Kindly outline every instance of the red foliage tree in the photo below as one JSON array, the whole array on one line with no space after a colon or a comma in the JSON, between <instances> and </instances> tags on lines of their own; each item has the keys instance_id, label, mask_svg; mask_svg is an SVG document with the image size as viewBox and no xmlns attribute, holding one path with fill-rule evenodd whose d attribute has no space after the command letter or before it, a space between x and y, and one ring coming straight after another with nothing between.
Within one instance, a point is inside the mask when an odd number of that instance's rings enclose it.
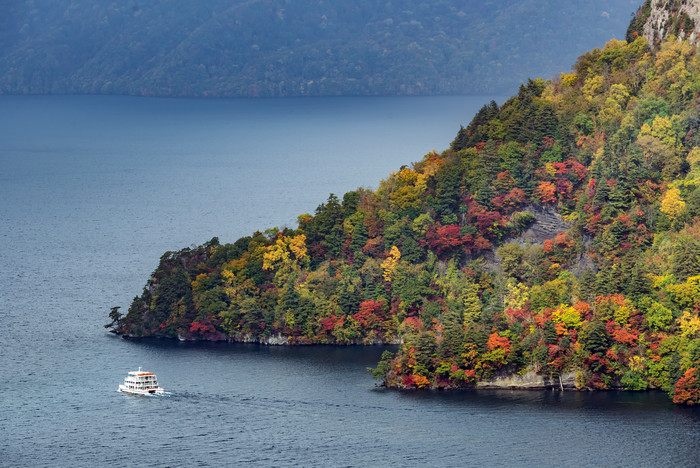
<instances>
[{"instance_id":1,"label":"red foliage tree","mask_svg":"<svg viewBox=\"0 0 700 468\"><path fill-rule=\"evenodd\" d=\"M326 332L330 332L335 328L336 324L342 321L344 321L344 316L341 318L337 317L336 315L332 315L331 317L322 318L320 321L323 329Z\"/></svg>"},{"instance_id":2,"label":"red foliage tree","mask_svg":"<svg viewBox=\"0 0 700 468\"><path fill-rule=\"evenodd\" d=\"M622 328L618 326L614 326L613 330L611 335L616 342L630 346L635 346L639 337L639 334L633 330Z\"/></svg>"},{"instance_id":3,"label":"red foliage tree","mask_svg":"<svg viewBox=\"0 0 700 468\"><path fill-rule=\"evenodd\" d=\"M374 329L380 324L384 317L384 312L386 304L382 301L367 300L360 303L359 312L353 315L353 318L365 329Z\"/></svg>"},{"instance_id":4,"label":"red foliage tree","mask_svg":"<svg viewBox=\"0 0 700 468\"><path fill-rule=\"evenodd\" d=\"M518 188L514 188L506 194L503 200L503 206L507 209L511 209L526 203L527 201L527 197L524 191Z\"/></svg>"},{"instance_id":5,"label":"red foliage tree","mask_svg":"<svg viewBox=\"0 0 700 468\"><path fill-rule=\"evenodd\" d=\"M468 235L462 236L458 225L442 225L438 224L437 227L433 226L426 232L424 241L421 242L427 246L439 256L454 252L460 248L466 247L468 250L472 241L472 236Z\"/></svg>"},{"instance_id":6,"label":"red foliage tree","mask_svg":"<svg viewBox=\"0 0 700 468\"><path fill-rule=\"evenodd\" d=\"M495 227L501 225L502 216L500 213L493 211L485 211L487 212L480 213L476 215L476 223L478 230L481 235L486 237L493 235Z\"/></svg>"},{"instance_id":7,"label":"red foliage tree","mask_svg":"<svg viewBox=\"0 0 700 468\"><path fill-rule=\"evenodd\" d=\"M573 185L568 179L564 178L556 178L556 191L560 198L564 199L570 197L573 191Z\"/></svg>"},{"instance_id":8,"label":"red foliage tree","mask_svg":"<svg viewBox=\"0 0 700 468\"><path fill-rule=\"evenodd\" d=\"M191 337L196 337L214 341L218 340L222 338L217 331L214 325L210 323L196 321L191 323L189 330Z\"/></svg>"},{"instance_id":9,"label":"red foliage tree","mask_svg":"<svg viewBox=\"0 0 700 468\"><path fill-rule=\"evenodd\" d=\"M190 328L190 332L195 333L200 333L202 334L215 331L215 329L213 325L196 321L192 322Z\"/></svg>"},{"instance_id":10,"label":"red foliage tree","mask_svg":"<svg viewBox=\"0 0 700 468\"><path fill-rule=\"evenodd\" d=\"M692 405L696 405L700 403L700 388L698 384L697 373L696 368L692 367L685 372L685 374L676 382L673 399L673 402L679 404Z\"/></svg>"},{"instance_id":11,"label":"red foliage tree","mask_svg":"<svg viewBox=\"0 0 700 468\"><path fill-rule=\"evenodd\" d=\"M487 250L491 248L491 244L489 240L488 240L483 237L479 237L474 240L473 247L473 249L477 251L483 250Z\"/></svg>"},{"instance_id":12,"label":"red foliage tree","mask_svg":"<svg viewBox=\"0 0 700 468\"><path fill-rule=\"evenodd\" d=\"M569 166L568 173L569 175L573 175L575 177L575 181L581 181L586 178L587 172L586 167L581 164L571 157L567 162L568 168Z\"/></svg>"}]
</instances>

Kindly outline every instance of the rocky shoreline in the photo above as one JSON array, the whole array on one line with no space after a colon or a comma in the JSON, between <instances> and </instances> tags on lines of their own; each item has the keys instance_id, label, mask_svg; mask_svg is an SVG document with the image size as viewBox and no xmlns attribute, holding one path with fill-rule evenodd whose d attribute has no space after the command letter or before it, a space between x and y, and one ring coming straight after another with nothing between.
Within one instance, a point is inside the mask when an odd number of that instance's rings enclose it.
<instances>
[{"instance_id":1,"label":"rocky shoreline","mask_svg":"<svg viewBox=\"0 0 700 468\"><path fill-rule=\"evenodd\" d=\"M206 339L195 339L180 335L176 337L150 336L137 336L118 332L113 330L109 332L126 339L130 340L149 339L157 339L176 340L182 342L221 342L236 343L259 344L267 346L310 346L317 345L340 346L374 346L397 345L402 344L398 339L391 342L384 342L378 339L367 341L358 340L347 343L333 343L305 342L295 341L289 337L285 336L280 333L265 337L255 337L249 334L242 334L232 337L227 337L222 334L220 336Z\"/></svg>"}]
</instances>

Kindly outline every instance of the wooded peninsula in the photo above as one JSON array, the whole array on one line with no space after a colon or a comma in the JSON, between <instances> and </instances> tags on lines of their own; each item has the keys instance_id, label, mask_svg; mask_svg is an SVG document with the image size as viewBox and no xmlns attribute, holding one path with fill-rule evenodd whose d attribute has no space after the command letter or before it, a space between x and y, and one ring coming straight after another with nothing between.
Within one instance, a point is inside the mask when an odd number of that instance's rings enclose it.
<instances>
[{"instance_id":1,"label":"wooded peninsula","mask_svg":"<svg viewBox=\"0 0 700 468\"><path fill-rule=\"evenodd\" d=\"M663 390L680 404L700 404L700 57L695 46L672 36L653 49L644 37L628 33L628 42L614 40L581 56L569 72L551 80L530 80L503 104L487 103L442 153L431 153L391 174L374 191L361 188L338 197L332 195L312 213L299 215L297 228L270 229L222 245L216 237L201 246L165 253L143 290L123 317L115 307L110 315L114 331L127 336L259 342L273 344L399 344L397 354L386 352L374 373L392 388L467 388L506 377L533 375L554 386L587 389Z\"/></svg>"}]
</instances>

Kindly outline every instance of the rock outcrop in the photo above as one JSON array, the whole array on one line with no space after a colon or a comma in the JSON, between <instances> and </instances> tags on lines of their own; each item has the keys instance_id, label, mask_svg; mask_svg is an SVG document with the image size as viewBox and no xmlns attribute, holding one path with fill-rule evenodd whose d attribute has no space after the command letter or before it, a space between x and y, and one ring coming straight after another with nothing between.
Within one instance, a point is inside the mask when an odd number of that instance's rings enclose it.
<instances>
[{"instance_id":1,"label":"rock outcrop","mask_svg":"<svg viewBox=\"0 0 700 468\"><path fill-rule=\"evenodd\" d=\"M531 205L522 210L531 213L535 216L535 222L519 236L508 241L517 243L522 246L529 245L542 244L545 240L552 239L560 232L565 232L571 228L571 224L564 220L553 206L539 205Z\"/></svg>"},{"instance_id":2,"label":"rock outcrop","mask_svg":"<svg viewBox=\"0 0 700 468\"><path fill-rule=\"evenodd\" d=\"M652 46L657 46L671 35L675 36L679 39L688 39L692 42L696 42L700 36L700 1L696 0L647 0L640 8L632 21L628 30L627 39L629 41L640 35L646 38Z\"/></svg>"},{"instance_id":3,"label":"rock outcrop","mask_svg":"<svg viewBox=\"0 0 700 468\"><path fill-rule=\"evenodd\" d=\"M536 390L543 389L566 390L576 390L576 372L567 372L557 377L537 374L534 370L530 369L525 374L510 374L496 377L491 380L478 382L477 388L492 389L509 389Z\"/></svg>"}]
</instances>

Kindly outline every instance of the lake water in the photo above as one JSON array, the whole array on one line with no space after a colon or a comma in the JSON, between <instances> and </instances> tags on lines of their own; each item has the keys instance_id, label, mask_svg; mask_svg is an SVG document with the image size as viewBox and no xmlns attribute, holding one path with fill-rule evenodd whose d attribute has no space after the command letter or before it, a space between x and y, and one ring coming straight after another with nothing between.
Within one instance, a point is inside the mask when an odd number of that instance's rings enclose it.
<instances>
[{"instance_id":1,"label":"lake water","mask_svg":"<svg viewBox=\"0 0 700 468\"><path fill-rule=\"evenodd\" d=\"M223 243L274 226L296 226L297 215L312 211L333 192L339 196L359 186L375 188L382 177L434 149L444 150L457 132L490 97L288 99L284 100L180 100L115 97L0 97L0 466L117 466L131 464L161 466L529 466L696 466L700 457L700 410L676 407L662 393L576 393L492 391L453 392L398 392L376 388L365 368L377 363L382 347L280 347L125 340L104 332L110 306L126 309L164 252L202 243L217 235ZM169 394L157 397L136 397L115 392L127 372L139 366L155 371Z\"/></svg>"}]
</instances>

